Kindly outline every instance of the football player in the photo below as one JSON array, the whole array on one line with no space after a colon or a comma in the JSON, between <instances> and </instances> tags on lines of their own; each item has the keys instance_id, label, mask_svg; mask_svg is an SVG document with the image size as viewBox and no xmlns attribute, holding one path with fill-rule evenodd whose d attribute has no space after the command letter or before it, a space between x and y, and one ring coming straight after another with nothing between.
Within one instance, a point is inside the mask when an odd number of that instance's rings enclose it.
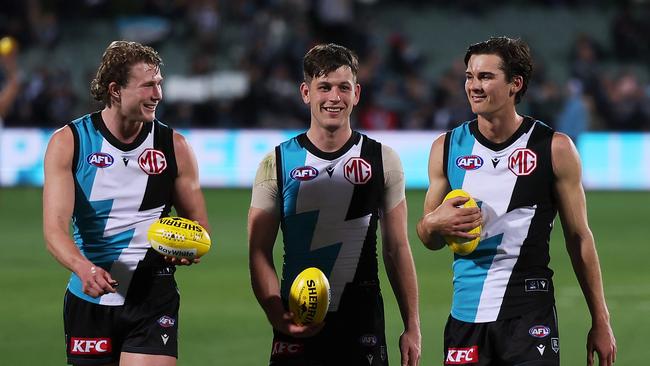
<instances>
[{"instance_id":1,"label":"football player","mask_svg":"<svg viewBox=\"0 0 650 366\"><path fill-rule=\"evenodd\" d=\"M156 365L169 366L176 365L179 297L174 278L175 264L192 264L187 260L165 259L151 248L147 240L147 229L155 220L168 214L173 205L179 215L196 221L208 229L206 209L199 185L196 160L190 147L182 136L155 118L156 109L162 98L161 59L155 50L135 42L117 41L111 43L105 51L91 87L93 97L105 104L103 109L77 119L55 132L49 143L45 158L45 179L43 199L44 233L48 250L64 266L72 272L65 296L64 321L68 362L72 364L97 365ZM68 230L72 219L73 239Z\"/></svg>"},{"instance_id":2,"label":"football player","mask_svg":"<svg viewBox=\"0 0 650 366\"><path fill-rule=\"evenodd\" d=\"M601 365L612 365L616 355L616 345L605 300L598 258L592 234L587 224L585 196L582 185L579 156L571 140L531 117L518 114L515 107L526 91L532 72L532 63L529 48L522 40L496 37L469 47L465 56L466 72L465 90L471 107L478 119L466 122L433 141L429 162L430 185L425 198L424 214L417 226L418 235L427 248L436 250L444 246L443 235L451 235L470 239L476 236L467 232L483 223L482 235L476 251L466 256L454 255L454 291L451 311L444 333L444 364L510 365L559 365L560 344L553 292L552 271L549 267L549 240L554 218L559 210L568 251L592 316L592 327L587 338L588 364L593 364L593 353L597 352ZM457 208L468 200L460 197L441 202L449 189L463 189L476 199L481 208ZM466 158L472 158L472 164L465 164Z\"/></svg>"},{"instance_id":3,"label":"football player","mask_svg":"<svg viewBox=\"0 0 650 366\"><path fill-rule=\"evenodd\" d=\"M258 300L273 328L274 334L270 365L386 365L388 361L384 329L383 306L378 277L376 227L381 224L383 252L387 273L398 301L404 326L399 345L403 365L417 365L420 357L420 334L416 275L407 236L404 180L400 159L392 149L352 129L350 125L350 114L359 101L361 88L357 81L358 61L353 52L337 44L321 44L312 48L304 57L304 82L299 86L302 99L310 108L311 118L309 130L281 144L264 158L259 167L253 189L248 224L252 286ZM297 274L307 267L317 267L328 277L331 288L331 304L323 324L299 326L293 323L287 304L289 288ZM273 261L273 247L280 226L284 239L284 259L281 282L278 279Z\"/></svg>"}]
</instances>

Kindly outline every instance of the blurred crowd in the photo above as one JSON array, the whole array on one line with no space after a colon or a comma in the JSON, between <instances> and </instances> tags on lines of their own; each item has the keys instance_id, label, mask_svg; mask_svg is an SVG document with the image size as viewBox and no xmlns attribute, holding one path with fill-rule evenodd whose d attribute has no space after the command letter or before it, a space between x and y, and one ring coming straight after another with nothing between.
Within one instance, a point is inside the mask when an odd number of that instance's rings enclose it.
<instances>
[{"instance_id":1,"label":"blurred crowd","mask_svg":"<svg viewBox=\"0 0 650 366\"><path fill-rule=\"evenodd\" d=\"M224 128L302 128L308 126L309 114L298 93L303 55L312 45L322 42L340 43L355 50L362 61L358 80L362 86L362 99L353 116L355 127L363 129L447 129L473 117L464 94L464 65L461 59L451 61L445 71L433 77L427 73L429 61L422 50L429 45L417 44L401 31L385 30L371 14L377 6L455 6L461 11L485 10L485 2L469 0L461 1L301 0L112 0L26 0L0 2L0 35L11 35L19 41L21 55L36 49L53 52L71 36L68 25L75 24L75 30L82 29L84 22L106 22L122 29L122 35L128 34L129 26L111 19L147 15L148 38L142 39L159 50L165 50L169 42L185 45L188 63L185 69L169 73L175 68L168 62L162 71L169 83L164 86L165 100L159 108L158 118L175 127ZM568 34L574 41L567 60L554 60L567 66L569 78L559 81L550 76L544 63L539 61L521 110L575 137L584 130L650 131L650 84L647 79L650 56L650 15L646 6L633 3L607 2L612 14L610 28L612 44L601 44L587 34ZM5 125L57 127L82 114L102 108L91 100L86 89L74 88L74 73L82 72L85 86L89 84L100 55L82 70L49 63L48 59L21 72L19 93L4 117ZM216 75L229 84L201 94L187 92L197 80L205 80ZM526 1L534 5L578 8L589 1ZM646 65L645 69L618 67L613 71L605 66L612 65ZM0 86L6 82L6 76L0 76ZM138 27L134 35L144 37ZM174 84L170 76L179 76Z\"/></svg>"}]
</instances>

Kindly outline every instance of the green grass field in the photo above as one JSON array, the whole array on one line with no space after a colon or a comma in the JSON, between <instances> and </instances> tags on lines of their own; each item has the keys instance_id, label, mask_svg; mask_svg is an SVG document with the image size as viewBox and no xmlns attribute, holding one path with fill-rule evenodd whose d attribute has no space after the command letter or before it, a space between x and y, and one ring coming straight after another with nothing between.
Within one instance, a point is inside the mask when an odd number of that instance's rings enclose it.
<instances>
[{"instance_id":1,"label":"green grass field","mask_svg":"<svg viewBox=\"0 0 650 366\"><path fill-rule=\"evenodd\" d=\"M213 249L200 265L181 269L177 273L182 299L180 322L180 352L179 365L268 365L271 337L271 330L251 291L247 264L246 219L249 201L249 190L207 190L205 194L213 235ZM2 264L0 268L0 365L61 365L65 363L65 351L62 326L62 298L69 274L46 251L42 237L41 190L33 188L0 189ZM645 221L649 216L650 192L625 193L591 192L588 196L590 225L595 235L600 256L607 298L619 350L616 366L648 364L646 333L650 318L650 273L646 261L650 256L649 230ZM440 365L442 354L442 332L449 311L451 295L451 251L430 252L420 244L415 233L415 223L421 214L424 192L413 191L408 193L409 211L409 232L419 278L423 345L421 365ZM552 242L551 265L555 272L556 294L560 323L562 365L585 365L585 342L590 323L590 317L564 248L560 226L556 226ZM399 366L398 337L402 328L396 302L385 276L385 271L381 268L385 302L390 363Z\"/></svg>"}]
</instances>

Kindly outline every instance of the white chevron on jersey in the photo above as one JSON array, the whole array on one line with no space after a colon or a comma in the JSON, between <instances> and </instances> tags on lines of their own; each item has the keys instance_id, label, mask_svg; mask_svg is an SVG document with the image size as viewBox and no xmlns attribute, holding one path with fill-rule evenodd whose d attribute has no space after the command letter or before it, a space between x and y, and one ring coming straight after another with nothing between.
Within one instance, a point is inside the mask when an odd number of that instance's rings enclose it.
<instances>
[{"instance_id":1,"label":"white chevron on jersey","mask_svg":"<svg viewBox=\"0 0 650 366\"><path fill-rule=\"evenodd\" d=\"M140 155L145 149L153 147L153 133L149 133L144 142L134 150L124 152L111 145L105 138L102 144L102 151L116 158L116 162L108 169L97 169L90 196L89 201L114 200L104 232L104 237L112 236L133 229L134 233L127 249L123 250L115 263L120 263L111 267L111 275L119 284L117 293L108 293L100 298L100 304L111 305L123 304L134 272L139 261L143 259L150 245L147 239L147 230L150 224L160 217L165 205L145 211L139 211L146 188L149 175L144 173L137 162ZM128 159L130 164L122 164L122 158Z\"/></svg>"},{"instance_id":2,"label":"white chevron on jersey","mask_svg":"<svg viewBox=\"0 0 650 366\"><path fill-rule=\"evenodd\" d=\"M338 243L342 243L340 250L329 279L331 291L330 311L336 311L346 284L353 280L362 249L368 230L371 214L355 219L346 221L345 219L355 186L346 180L343 174L343 165L352 157L359 157L363 139L342 156L334 161L321 159L307 152L305 165L315 167L321 173L309 184L301 184L296 202L296 214L318 210L318 220L315 227L311 247L311 251ZM317 180L334 180L337 184L318 184ZM327 168L334 168L331 178L327 172Z\"/></svg>"},{"instance_id":3,"label":"white chevron on jersey","mask_svg":"<svg viewBox=\"0 0 650 366\"><path fill-rule=\"evenodd\" d=\"M454 281L455 287L453 316L461 320L471 322L489 322L497 319L512 271L518 259L522 244L527 236L536 207L522 207L506 212L511 201L517 177L508 167L508 158L515 149L525 147L535 126L502 151L494 151L484 146L479 141L475 140L470 154L479 156L486 162L481 168L465 172L461 188L467 192L479 203L484 221L481 236L481 242L492 237L503 235L496 249L496 253L486 273L478 268L487 265L484 263L478 264L467 258L459 257L454 261ZM468 305L461 293L469 288L464 285L475 283L483 281L477 308L470 309L473 305ZM491 163L491 159L499 159L499 163L495 166ZM475 311L474 319L466 316Z\"/></svg>"}]
</instances>

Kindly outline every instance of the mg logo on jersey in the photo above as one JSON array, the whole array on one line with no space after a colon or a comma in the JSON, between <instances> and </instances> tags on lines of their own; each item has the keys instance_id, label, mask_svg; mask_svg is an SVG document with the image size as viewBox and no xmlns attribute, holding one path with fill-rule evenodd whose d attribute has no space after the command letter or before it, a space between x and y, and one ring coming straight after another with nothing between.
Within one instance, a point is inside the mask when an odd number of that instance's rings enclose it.
<instances>
[{"instance_id":1,"label":"mg logo on jersey","mask_svg":"<svg viewBox=\"0 0 650 366\"><path fill-rule=\"evenodd\" d=\"M344 175L347 180L353 184L358 185L362 184L366 184L370 179L372 175L371 165L367 161L362 158L358 157L353 157L348 160L344 165Z\"/></svg>"},{"instance_id":2,"label":"mg logo on jersey","mask_svg":"<svg viewBox=\"0 0 650 366\"><path fill-rule=\"evenodd\" d=\"M445 365L475 364L479 362L478 351L478 346L474 346L466 348L448 348L445 363Z\"/></svg>"},{"instance_id":3,"label":"mg logo on jersey","mask_svg":"<svg viewBox=\"0 0 650 366\"><path fill-rule=\"evenodd\" d=\"M456 165L460 168L466 170L475 170L482 167L484 161L480 156L476 155L469 155L467 156L461 156L456 159Z\"/></svg>"},{"instance_id":4,"label":"mg logo on jersey","mask_svg":"<svg viewBox=\"0 0 650 366\"><path fill-rule=\"evenodd\" d=\"M70 354L83 355L102 354L111 352L112 349L111 340L110 338L80 338L72 337L70 340Z\"/></svg>"},{"instance_id":5,"label":"mg logo on jersey","mask_svg":"<svg viewBox=\"0 0 650 366\"><path fill-rule=\"evenodd\" d=\"M537 157L536 153L529 149L525 148L518 148L509 156L508 160L508 164L509 168L515 175L519 176L523 176L530 175L535 169L537 165Z\"/></svg>"},{"instance_id":6,"label":"mg logo on jersey","mask_svg":"<svg viewBox=\"0 0 650 366\"><path fill-rule=\"evenodd\" d=\"M319 172L316 168L309 166L304 166L302 167L294 168L290 173L291 178L295 180L302 181L308 181L314 179L318 176Z\"/></svg>"},{"instance_id":7,"label":"mg logo on jersey","mask_svg":"<svg viewBox=\"0 0 650 366\"><path fill-rule=\"evenodd\" d=\"M543 338L547 337L550 333L550 328L546 326L542 325L538 325L534 326L529 329L529 333L532 337L539 338Z\"/></svg>"},{"instance_id":8,"label":"mg logo on jersey","mask_svg":"<svg viewBox=\"0 0 650 366\"><path fill-rule=\"evenodd\" d=\"M105 168L111 166L114 162L114 158L109 154L102 152L94 152L96 153L89 154L86 159L88 163L96 167L101 168Z\"/></svg>"},{"instance_id":9,"label":"mg logo on jersey","mask_svg":"<svg viewBox=\"0 0 650 366\"><path fill-rule=\"evenodd\" d=\"M161 173L166 169L167 165L165 155L161 151L149 148L146 148L141 154L138 159L139 166L144 172L150 175L156 175Z\"/></svg>"},{"instance_id":10,"label":"mg logo on jersey","mask_svg":"<svg viewBox=\"0 0 650 366\"><path fill-rule=\"evenodd\" d=\"M291 343L287 342L275 341L272 348L272 355L293 355L301 353L303 350L303 344L297 343Z\"/></svg>"}]
</instances>

